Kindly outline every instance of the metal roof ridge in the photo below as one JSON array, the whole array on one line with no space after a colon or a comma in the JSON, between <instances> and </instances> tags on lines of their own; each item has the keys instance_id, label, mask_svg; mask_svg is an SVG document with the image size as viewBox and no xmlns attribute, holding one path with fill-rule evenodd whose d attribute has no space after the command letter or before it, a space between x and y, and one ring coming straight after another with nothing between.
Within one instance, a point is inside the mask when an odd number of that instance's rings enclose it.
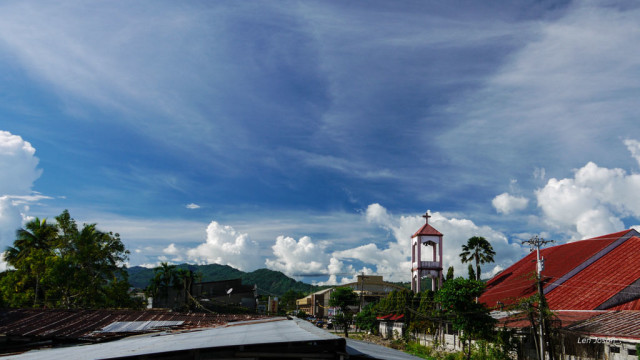
<instances>
[{"instance_id":1,"label":"metal roof ridge","mask_svg":"<svg viewBox=\"0 0 640 360\"><path fill-rule=\"evenodd\" d=\"M632 237L636 236L640 236L640 233L633 229L629 229L625 234L593 255L589 258L578 265L555 281L551 283L542 290L545 295L561 285L586 268L601 258L605 256L614 249Z\"/></svg>"}]
</instances>

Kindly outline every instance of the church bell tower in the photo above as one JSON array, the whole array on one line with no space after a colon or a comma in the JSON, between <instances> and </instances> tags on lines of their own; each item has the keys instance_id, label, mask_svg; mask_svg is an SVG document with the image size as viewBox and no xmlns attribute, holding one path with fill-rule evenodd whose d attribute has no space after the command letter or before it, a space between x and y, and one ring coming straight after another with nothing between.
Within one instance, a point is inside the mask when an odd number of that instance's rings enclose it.
<instances>
[{"instance_id":1,"label":"church bell tower","mask_svg":"<svg viewBox=\"0 0 640 360\"><path fill-rule=\"evenodd\" d=\"M427 222L411 237L411 243L412 247L411 258L412 269L411 270L411 290L416 293L421 292L421 278L426 277L431 278L432 290L436 291L436 288L441 288L443 279L443 254L442 245L443 235L428 223L430 216L427 211L423 216Z\"/></svg>"}]
</instances>

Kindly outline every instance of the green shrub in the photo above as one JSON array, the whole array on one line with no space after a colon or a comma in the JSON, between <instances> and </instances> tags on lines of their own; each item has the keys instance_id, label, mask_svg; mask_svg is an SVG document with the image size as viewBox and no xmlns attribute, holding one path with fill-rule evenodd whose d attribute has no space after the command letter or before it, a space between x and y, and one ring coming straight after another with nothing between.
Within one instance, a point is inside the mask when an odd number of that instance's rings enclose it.
<instances>
[{"instance_id":1,"label":"green shrub","mask_svg":"<svg viewBox=\"0 0 640 360\"><path fill-rule=\"evenodd\" d=\"M434 352L431 347L421 345L415 342L411 342L406 345L405 352L425 359L433 360L437 359L433 356Z\"/></svg>"}]
</instances>

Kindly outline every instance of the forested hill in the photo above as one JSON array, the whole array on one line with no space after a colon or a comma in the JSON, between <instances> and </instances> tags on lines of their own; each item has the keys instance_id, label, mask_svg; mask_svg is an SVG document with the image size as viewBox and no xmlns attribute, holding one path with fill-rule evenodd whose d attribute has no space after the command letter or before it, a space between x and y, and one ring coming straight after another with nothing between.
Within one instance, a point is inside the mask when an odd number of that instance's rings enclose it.
<instances>
[{"instance_id":1,"label":"forested hill","mask_svg":"<svg viewBox=\"0 0 640 360\"><path fill-rule=\"evenodd\" d=\"M209 265L200 265L182 264L175 267L179 268L191 270L196 274L202 274L202 282L226 280L241 278L244 285L251 285L256 284L260 290L260 294L269 294L281 295L290 289L299 292L309 293L319 291L320 287L297 281L287 276L280 272L266 269L259 269L252 272L244 272L226 265L211 264ZM153 269L144 268L144 267L135 266L128 269L129 277L129 281L132 286L143 289L148 286L151 279L154 273Z\"/></svg>"}]
</instances>

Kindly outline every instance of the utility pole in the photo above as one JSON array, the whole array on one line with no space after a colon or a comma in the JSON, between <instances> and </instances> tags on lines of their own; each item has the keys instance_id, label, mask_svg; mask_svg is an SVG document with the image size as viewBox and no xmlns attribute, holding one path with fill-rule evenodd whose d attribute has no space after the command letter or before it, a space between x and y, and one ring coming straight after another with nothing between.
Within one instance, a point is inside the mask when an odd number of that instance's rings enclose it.
<instances>
[{"instance_id":1,"label":"utility pole","mask_svg":"<svg viewBox=\"0 0 640 360\"><path fill-rule=\"evenodd\" d=\"M359 311L361 312L363 308L363 303L364 299L363 295L364 285L365 275L363 271L360 278L361 279L360 294L360 307Z\"/></svg>"},{"instance_id":2,"label":"utility pole","mask_svg":"<svg viewBox=\"0 0 640 360\"><path fill-rule=\"evenodd\" d=\"M540 359L545 360L545 345L544 334L546 330L546 323L544 317L544 310L547 306L543 291L541 277L542 279L541 273L544 269L544 258L541 259L540 254L540 247L550 243L554 243L554 240L545 240L536 235L529 240L522 241L522 244L529 244L532 252L535 247L537 261L536 272L537 286L540 300L539 301L540 322L539 327L540 331Z\"/></svg>"}]
</instances>

